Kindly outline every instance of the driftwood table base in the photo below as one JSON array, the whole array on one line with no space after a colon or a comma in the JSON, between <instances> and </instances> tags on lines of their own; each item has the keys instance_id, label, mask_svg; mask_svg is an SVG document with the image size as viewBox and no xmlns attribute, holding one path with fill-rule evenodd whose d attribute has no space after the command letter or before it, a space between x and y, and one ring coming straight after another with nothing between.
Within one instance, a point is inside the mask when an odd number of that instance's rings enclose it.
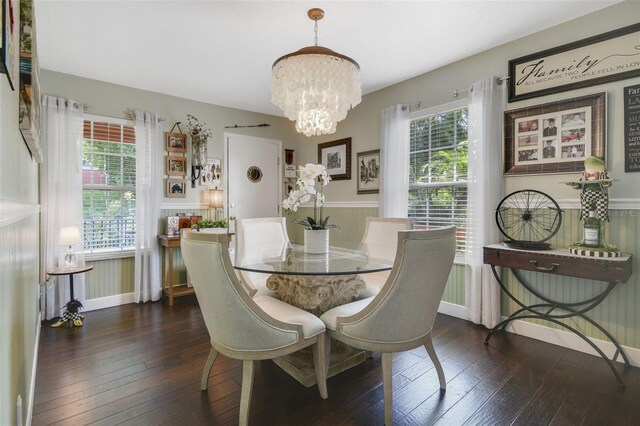
<instances>
[{"instance_id":1,"label":"driftwood table base","mask_svg":"<svg viewBox=\"0 0 640 426\"><path fill-rule=\"evenodd\" d=\"M330 309L356 300L365 287L364 281L357 275L334 275L324 276L302 275L271 275L267 281L266 287L278 293L283 301L319 316ZM317 383L315 373L313 355L311 348L307 348L284 357L274 359L275 363L306 387L311 387ZM328 378L363 362L366 358L364 351L354 349L338 341L332 340Z\"/></svg>"}]
</instances>

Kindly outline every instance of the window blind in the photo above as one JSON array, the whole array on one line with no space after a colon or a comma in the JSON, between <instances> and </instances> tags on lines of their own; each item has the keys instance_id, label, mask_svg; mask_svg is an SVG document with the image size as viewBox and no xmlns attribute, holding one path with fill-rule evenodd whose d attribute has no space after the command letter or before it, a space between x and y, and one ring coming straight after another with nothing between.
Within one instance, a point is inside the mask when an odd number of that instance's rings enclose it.
<instances>
[{"instance_id":1,"label":"window blind","mask_svg":"<svg viewBox=\"0 0 640 426\"><path fill-rule=\"evenodd\" d=\"M135 244L135 215L136 199L135 195L136 161L135 131L133 127L114 123L85 120L83 131L83 205L84 227L84 244L86 252L132 249Z\"/></svg>"},{"instance_id":2,"label":"window blind","mask_svg":"<svg viewBox=\"0 0 640 426\"><path fill-rule=\"evenodd\" d=\"M426 229L454 225L458 228L457 235L457 260L462 261L466 243L468 138L467 129L468 107L412 119L410 123L410 157L408 215L412 218L417 229Z\"/></svg>"}]
</instances>

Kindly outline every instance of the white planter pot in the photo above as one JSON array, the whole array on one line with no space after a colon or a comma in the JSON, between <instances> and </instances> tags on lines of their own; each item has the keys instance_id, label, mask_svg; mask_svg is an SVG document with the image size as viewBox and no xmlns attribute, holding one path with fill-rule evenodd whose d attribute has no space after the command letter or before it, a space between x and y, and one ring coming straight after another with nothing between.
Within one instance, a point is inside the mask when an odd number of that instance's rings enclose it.
<instances>
[{"instance_id":1,"label":"white planter pot","mask_svg":"<svg viewBox=\"0 0 640 426\"><path fill-rule=\"evenodd\" d=\"M304 229L304 250L306 253L317 254L324 254L328 252L329 248L329 230L314 230Z\"/></svg>"}]
</instances>

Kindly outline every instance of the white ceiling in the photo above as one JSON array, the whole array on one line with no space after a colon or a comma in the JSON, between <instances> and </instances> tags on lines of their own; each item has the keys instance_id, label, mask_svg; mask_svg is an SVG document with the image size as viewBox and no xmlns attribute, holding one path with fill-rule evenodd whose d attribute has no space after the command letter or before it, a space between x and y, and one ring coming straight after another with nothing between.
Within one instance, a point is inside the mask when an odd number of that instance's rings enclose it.
<instances>
[{"instance_id":1,"label":"white ceiling","mask_svg":"<svg viewBox=\"0 0 640 426\"><path fill-rule=\"evenodd\" d=\"M313 43L313 23L305 16L308 9L316 6L325 9L325 18L319 22L319 44L351 57L360 64L363 93L369 93L480 52L620 2L595 0L428 1L169 1L35 0L39 59L41 68L224 106L282 116L279 109L270 103L270 82L272 62L282 55Z\"/></svg>"}]
</instances>

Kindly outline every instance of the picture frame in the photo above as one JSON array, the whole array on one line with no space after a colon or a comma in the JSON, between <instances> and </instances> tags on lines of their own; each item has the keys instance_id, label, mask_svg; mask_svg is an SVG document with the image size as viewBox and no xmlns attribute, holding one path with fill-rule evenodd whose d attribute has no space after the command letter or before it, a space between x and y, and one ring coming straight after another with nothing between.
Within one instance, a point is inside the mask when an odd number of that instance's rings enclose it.
<instances>
[{"instance_id":1,"label":"picture frame","mask_svg":"<svg viewBox=\"0 0 640 426\"><path fill-rule=\"evenodd\" d=\"M379 193L380 187L380 150L379 149L357 153L357 194L375 194Z\"/></svg>"},{"instance_id":2,"label":"picture frame","mask_svg":"<svg viewBox=\"0 0 640 426\"><path fill-rule=\"evenodd\" d=\"M187 138L186 134L174 132L165 132L165 149L167 152L182 153L186 153L187 147Z\"/></svg>"},{"instance_id":3,"label":"picture frame","mask_svg":"<svg viewBox=\"0 0 640 426\"><path fill-rule=\"evenodd\" d=\"M217 158L208 158L206 164L200 174L198 181L201 186L209 187L212 186L221 186L222 175L221 164L221 159Z\"/></svg>"},{"instance_id":4,"label":"picture frame","mask_svg":"<svg viewBox=\"0 0 640 426\"><path fill-rule=\"evenodd\" d=\"M166 156L166 174L170 176L186 176L187 172L186 157L180 156Z\"/></svg>"},{"instance_id":5,"label":"picture frame","mask_svg":"<svg viewBox=\"0 0 640 426\"><path fill-rule=\"evenodd\" d=\"M640 34L640 23L612 31L508 61L509 91L509 102L522 100L635 77L640 75L640 59L637 47Z\"/></svg>"},{"instance_id":6,"label":"picture frame","mask_svg":"<svg viewBox=\"0 0 640 426\"><path fill-rule=\"evenodd\" d=\"M166 179L165 192L165 197L170 198L185 198L187 189L187 181L178 179Z\"/></svg>"},{"instance_id":7,"label":"picture frame","mask_svg":"<svg viewBox=\"0 0 640 426\"><path fill-rule=\"evenodd\" d=\"M12 91L16 91L18 71L18 63L19 59L17 54L16 43L18 43L18 27L20 19L19 12L16 8L16 0L2 0L1 12L2 14L0 19L2 27L0 33L2 38L0 46L0 71L6 75Z\"/></svg>"},{"instance_id":8,"label":"picture frame","mask_svg":"<svg viewBox=\"0 0 640 426\"><path fill-rule=\"evenodd\" d=\"M25 142L35 161L41 164L44 160L41 144L41 131L42 109L40 101L39 68L36 40L36 26L33 0L22 0L21 7L20 38L20 47L19 96L19 129ZM78 104L75 108L83 108Z\"/></svg>"},{"instance_id":9,"label":"picture frame","mask_svg":"<svg viewBox=\"0 0 640 426\"><path fill-rule=\"evenodd\" d=\"M623 92L624 118L624 156L625 172L640 172L640 84L624 87Z\"/></svg>"},{"instance_id":10,"label":"picture frame","mask_svg":"<svg viewBox=\"0 0 640 426\"><path fill-rule=\"evenodd\" d=\"M351 180L351 137L330 142L322 143L318 145L318 163L324 165L326 168L328 173L332 180Z\"/></svg>"},{"instance_id":11,"label":"picture frame","mask_svg":"<svg viewBox=\"0 0 640 426\"><path fill-rule=\"evenodd\" d=\"M598 156L606 160L606 146L605 142L606 128L606 92L505 111L504 116L503 175L519 175L576 173L584 171L584 160L590 156Z\"/></svg>"}]
</instances>

